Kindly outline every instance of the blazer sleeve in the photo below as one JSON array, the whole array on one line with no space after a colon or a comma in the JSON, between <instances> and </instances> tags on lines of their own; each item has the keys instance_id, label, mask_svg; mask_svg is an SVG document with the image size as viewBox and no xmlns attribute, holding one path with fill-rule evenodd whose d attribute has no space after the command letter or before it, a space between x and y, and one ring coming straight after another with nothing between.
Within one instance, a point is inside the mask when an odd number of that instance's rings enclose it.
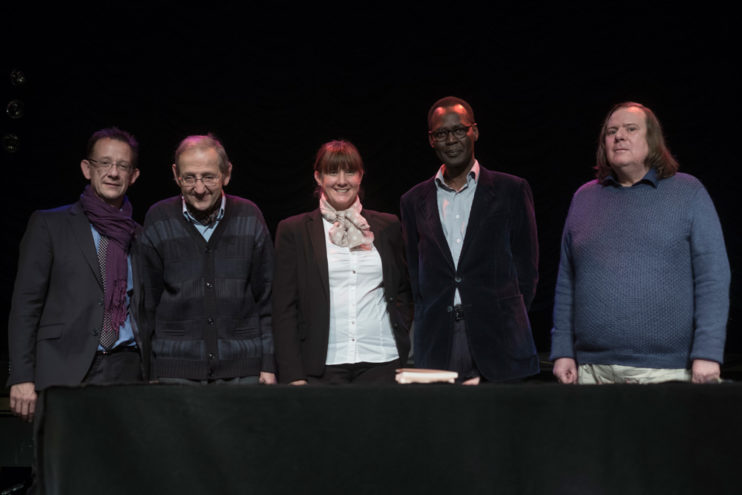
<instances>
[{"instance_id":1,"label":"blazer sleeve","mask_svg":"<svg viewBox=\"0 0 742 495\"><path fill-rule=\"evenodd\" d=\"M35 381L35 363L37 332L49 285L51 269L54 257L51 236L45 219L40 212L35 212L29 219L28 225L20 244L17 274L12 299L8 328L10 369L8 385Z\"/></svg>"},{"instance_id":2,"label":"blazer sleeve","mask_svg":"<svg viewBox=\"0 0 742 495\"><path fill-rule=\"evenodd\" d=\"M306 378L301 355L300 337L298 326L298 256L296 244L297 240L292 228L292 224L284 220L278 224L276 235L275 252L274 287L272 301L273 327L275 354L279 381L286 383Z\"/></svg>"},{"instance_id":3,"label":"blazer sleeve","mask_svg":"<svg viewBox=\"0 0 742 495\"><path fill-rule=\"evenodd\" d=\"M406 261L413 301L417 303L421 298L419 289L418 268L418 240L417 221L414 209L414 200L407 195L403 195L400 202L400 208L404 249L406 256Z\"/></svg>"},{"instance_id":4,"label":"blazer sleeve","mask_svg":"<svg viewBox=\"0 0 742 495\"><path fill-rule=\"evenodd\" d=\"M530 307L535 295L538 279L539 248L534 203L531 189L527 181L521 180L519 193L514 208L514 219L511 240L511 247L517 272L519 287L527 309Z\"/></svg>"},{"instance_id":5,"label":"blazer sleeve","mask_svg":"<svg viewBox=\"0 0 742 495\"><path fill-rule=\"evenodd\" d=\"M395 259L395 265L397 268L396 279L397 285L395 288L396 296L393 302L408 332L412 322L414 311L412 291L409 276L402 231L400 222L396 219L389 228L389 244Z\"/></svg>"}]
</instances>

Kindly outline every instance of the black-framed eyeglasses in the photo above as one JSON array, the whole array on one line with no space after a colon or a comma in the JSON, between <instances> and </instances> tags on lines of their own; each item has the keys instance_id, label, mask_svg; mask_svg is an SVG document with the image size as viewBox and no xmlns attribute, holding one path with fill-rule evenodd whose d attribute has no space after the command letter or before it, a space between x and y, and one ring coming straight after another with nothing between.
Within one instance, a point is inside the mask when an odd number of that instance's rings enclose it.
<instances>
[{"instance_id":1,"label":"black-framed eyeglasses","mask_svg":"<svg viewBox=\"0 0 742 495\"><path fill-rule=\"evenodd\" d=\"M207 174L200 177L193 175L179 176L178 181L183 185L189 187L195 186L198 181L202 182L204 186L209 187L216 187L219 183L220 175Z\"/></svg>"},{"instance_id":2,"label":"black-framed eyeglasses","mask_svg":"<svg viewBox=\"0 0 742 495\"><path fill-rule=\"evenodd\" d=\"M133 165L127 162L122 161L116 162L108 160L97 160L90 158L85 159L94 166L97 170L108 171L114 166L122 173L130 173L133 169Z\"/></svg>"},{"instance_id":3,"label":"black-framed eyeglasses","mask_svg":"<svg viewBox=\"0 0 742 495\"><path fill-rule=\"evenodd\" d=\"M444 141L448 139L449 134L453 134L456 139L461 139L465 137L470 129L478 124L475 123L468 126L463 125L452 128L451 129L443 128L436 129L435 131L428 131L428 133L434 140L439 142Z\"/></svg>"}]
</instances>

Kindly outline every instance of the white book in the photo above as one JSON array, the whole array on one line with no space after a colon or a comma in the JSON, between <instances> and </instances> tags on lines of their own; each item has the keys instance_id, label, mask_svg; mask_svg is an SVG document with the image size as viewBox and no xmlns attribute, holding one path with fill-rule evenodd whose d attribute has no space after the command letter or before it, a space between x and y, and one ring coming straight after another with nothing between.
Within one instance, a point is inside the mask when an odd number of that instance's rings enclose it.
<instances>
[{"instance_id":1,"label":"white book","mask_svg":"<svg viewBox=\"0 0 742 495\"><path fill-rule=\"evenodd\" d=\"M396 381L401 384L414 383L433 383L437 382L454 383L458 376L458 372L444 370L413 368L401 368L396 370Z\"/></svg>"}]
</instances>

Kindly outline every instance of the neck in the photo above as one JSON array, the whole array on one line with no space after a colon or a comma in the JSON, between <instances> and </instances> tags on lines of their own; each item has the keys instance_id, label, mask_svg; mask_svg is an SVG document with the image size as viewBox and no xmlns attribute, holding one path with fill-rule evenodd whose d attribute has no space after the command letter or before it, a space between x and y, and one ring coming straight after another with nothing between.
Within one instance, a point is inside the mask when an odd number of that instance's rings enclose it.
<instances>
[{"instance_id":1,"label":"neck","mask_svg":"<svg viewBox=\"0 0 742 495\"><path fill-rule=\"evenodd\" d=\"M205 210L198 210L194 208L186 201L186 207L190 215L197 221L202 224L207 225L212 224L215 220L218 213L217 213L221 205L221 198L212 205L212 206Z\"/></svg>"},{"instance_id":2,"label":"neck","mask_svg":"<svg viewBox=\"0 0 742 495\"><path fill-rule=\"evenodd\" d=\"M642 180L649 170L649 168L643 165L639 167L625 167L614 171L617 180L620 185L624 187L630 187Z\"/></svg>"},{"instance_id":3,"label":"neck","mask_svg":"<svg viewBox=\"0 0 742 495\"><path fill-rule=\"evenodd\" d=\"M446 184L454 190L460 190L467 182L467 177L473 166L474 162L473 160L468 166L460 169L452 168L447 165L444 165L443 170L443 177Z\"/></svg>"}]
</instances>

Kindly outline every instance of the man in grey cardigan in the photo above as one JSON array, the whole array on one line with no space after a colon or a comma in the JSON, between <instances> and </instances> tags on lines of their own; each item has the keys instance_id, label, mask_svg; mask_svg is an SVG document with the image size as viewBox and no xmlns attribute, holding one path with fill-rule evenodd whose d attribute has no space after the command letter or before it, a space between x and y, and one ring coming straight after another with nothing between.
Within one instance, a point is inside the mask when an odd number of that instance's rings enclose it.
<instances>
[{"instance_id":1,"label":"man in grey cardigan","mask_svg":"<svg viewBox=\"0 0 742 495\"><path fill-rule=\"evenodd\" d=\"M232 166L222 145L214 136L188 136L178 146L172 168L175 179L181 189L181 195L161 201L151 207L145 218L141 247L145 324L143 339L146 355L151 361L150 379L163 382L210 383L275 383L271 318L271 296L273 265L273 247L270 234L259 208L253 202L223 193L231 177Z\"/></svg>"}]
</instances>

